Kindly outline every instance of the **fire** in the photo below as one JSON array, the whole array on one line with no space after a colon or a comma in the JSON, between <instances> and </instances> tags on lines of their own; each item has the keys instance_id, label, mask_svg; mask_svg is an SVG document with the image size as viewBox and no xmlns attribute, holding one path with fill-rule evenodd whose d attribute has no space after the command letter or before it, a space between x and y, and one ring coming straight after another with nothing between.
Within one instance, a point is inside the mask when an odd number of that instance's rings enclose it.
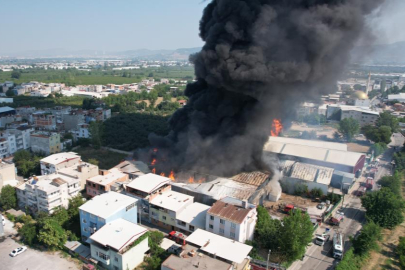
<instances>
[{"instance_id":1,"label":"fire","mask_svg":"<svg viewBox=\"0 0 405 270\"><path fill-rule=\"evenodd\" d=\"M188 180L189 183L194 183L194 177L190 177Z\"/></svg>"},{"instance_id":2,"label":"fire","mask_svg":"<svg viewBox=\"0 0 405 270\"><path fill-rule=\"evenodd\" d=\"M283 127L280 119L273 119L271 130L271 136L278 136L283 129Z\"/></svg>"},{"instance_id":3,"label":"fire","mask_svg":"<svg viewBox=\"0 0 405 270\"><path fill-rule=\"evenodd\" d=\"M163 173L160 173L160 177L161 176L165 177L165 173L161 172Z\"/></svg>"},{"instance_id":4,"label":"fire","mask_svg":"<svg viewBox=\"0 0 405 270\"><path fill-rule=\"evenodd\" d=\"M159 150L156 148L154 148L153 151L155 153Z\"/></svg>"},{"instance_id":5,"label":"fire","mask_svg":"<svg viewBox=\"0 0 405 270\"><path fill-rule=\"evenodd\" d=\"M156 174L156 168L153 168L152 171L153 174Z\"/></svg>"},{"instance_id":6,"label":"fire","mask_svg":"<svg viewBox=\"0 0 405 270\"><path fill-rule=\"evenodd\" d=\"M157 160L155 159L153 159L151 163L152 166L155 165Z\"/></svg>"},{"instance_id":7,"label":"fire","mask_svg":"<svg viewBox=\"0 0 405 270\"><path fill-rule=\"evenodd\" d=\"M173 170L172 170L169 175L168 177L173 181L175 181L175 178Z\"/></svg>"},{"instance_id":8,"label":"fire","mask_svg":"<svg viewBox=\"0 0 405 270\"><path fill-rule=\"evenodd\" d=\"M200 178L198 181L198 183L202 183L205 182L205 178Z\"/></svg>"}]
</instances>

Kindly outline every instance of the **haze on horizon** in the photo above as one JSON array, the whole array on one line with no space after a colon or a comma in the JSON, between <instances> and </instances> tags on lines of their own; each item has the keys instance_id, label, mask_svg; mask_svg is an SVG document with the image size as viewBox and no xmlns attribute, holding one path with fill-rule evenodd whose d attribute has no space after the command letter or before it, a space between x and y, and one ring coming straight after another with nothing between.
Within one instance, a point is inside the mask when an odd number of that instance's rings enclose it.
<instances>
[{"instance_id":1,"label":"haze on horizon","mask_svg":"<svg viewBox=\"0 0 405 270\"><path fill-rule=\"evenodd\" d=\"M152 50L200 47L203 43L199 36L199 22L203 10L209 1L201 0L150 0L146 1L138 0L123 0L119 1L103 0L91 0L83 1L77 0L63 1L43 0L39 1L23 0L8 1L0 0L0 8L6 12L2 12L2 25L0 29L0 36L5 37L0 44L0 55L11 53L22 53L27 51L61 49L72 51L91 50L110 52L141 49L148 49ZM405 20L405 0L387 0L386 4L371 18L370 23L377 37L376 44L392 43L405 40Z\"/></svg>"}]
</instances>

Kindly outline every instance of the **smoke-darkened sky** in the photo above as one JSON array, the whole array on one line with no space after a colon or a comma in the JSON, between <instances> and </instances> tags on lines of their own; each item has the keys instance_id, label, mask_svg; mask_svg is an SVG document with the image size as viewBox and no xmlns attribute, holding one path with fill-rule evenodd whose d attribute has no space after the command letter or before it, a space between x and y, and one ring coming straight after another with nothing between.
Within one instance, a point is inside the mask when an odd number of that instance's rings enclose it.
<instances>
[{"instance_id":1,"label":"smoke-darkened sky","mask_svg":"<svg viewBox=\"0 0 405 270\"><path fill-rule=\"evenodd\" d=\"M0 10L2 10L0 32L3 42L0 43L0 53L25 51L30 50L44 50L58 48L72 50L80 50L84 49L114 51L146 48L150 49L171 49L203 46L203 43L198 35L199 31L198 25L203 10L210 1L196 0L122 0L118 1L106 0L72 0L66 1L44 0L39 1L25 0L0 0ZM389 0L388 4L381 10L381 17L374 21L373 25L380 38L379 43L390 43L405 40L405 34L403 30L405 26L405 0Z\"/></svg>"}]
</instances>

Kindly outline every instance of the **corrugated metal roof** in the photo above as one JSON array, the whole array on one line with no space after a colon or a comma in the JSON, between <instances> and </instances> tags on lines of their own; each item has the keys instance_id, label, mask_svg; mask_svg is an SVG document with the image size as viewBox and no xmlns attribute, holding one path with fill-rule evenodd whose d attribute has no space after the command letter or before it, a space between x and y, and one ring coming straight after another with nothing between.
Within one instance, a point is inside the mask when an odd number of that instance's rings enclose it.
<instances>
[{"instance_id":1,"label":"corrugated metal roof","mask_svg":"<svg viewBox=\"0 0 405 270\"><path fill-rule=\"evenodd\" d=\"M222 219L228 220L232 222L240 224L244 220L251 210L252 209L246 209L242 207L227 203L220 201L218 201L213 204L213 206L208 210L208 214L220 217Z\"/></svg>"},{"instance_id":2,"label":"corrugated metal roof","mask_svg":"<svg viewBox=\"0 0 405 270\"><path fill-rule=\"evenodd\" d=\"M231 179L238 182L252 185L256 186L260 186L262 184L268 179L269 179L271 175L270 173L266 173L260 172L256 171L258 172L242 173L232 177Z\"/></svg>"},{"instance_id":3,"label":"corrugated metal roof","mask_svg":"<svg viewBox=\"0 0 405 270\"><path fill-rule=\"evenodd\" d=\"M330 149L343 151L347 151L347 145L342 143L329 142L316 140L309 140L292 138L284 137L276 137L270 136L269 138L269 142L275 142L283 144L292 144L299 145L316 147Z\"/></svg>"},{"instance_id":4,"label":"corrugated metal roof","mask_svg":"<svg viewBox=\"0 0 405 270\"><path fill-rule=\"evenodd\" d=\"M285 175L293 178L320 183L322 184L329 185L331 181L334 170L335 169L319 166L287 160L284 163L283 170Z\"/></svg>"}]
</instances>

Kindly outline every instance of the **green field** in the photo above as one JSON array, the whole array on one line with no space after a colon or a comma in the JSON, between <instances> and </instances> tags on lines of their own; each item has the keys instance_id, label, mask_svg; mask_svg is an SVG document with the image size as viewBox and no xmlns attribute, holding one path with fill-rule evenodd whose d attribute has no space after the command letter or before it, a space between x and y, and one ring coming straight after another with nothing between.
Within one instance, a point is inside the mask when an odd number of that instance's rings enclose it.
<instances>
[{"instance_id":1,"label":"green field","mask_svg":"<svg viewBox=\"0 0 405 270\"><path fill-rule=\"evenodd\" d=\"M95 159L99 161L99 165L98 165L100 169L108 170L117 165L127 157L127 155L114 152L108 150L100 149L96 149L89 147L78 147L71 151L78 153L81 156L82 160L86 162L90 159Z\"/></svg>"},{"instance_id":2,"label":"green field","mask_svg":"<svg viewBox=\"0 0 405 270\"><path fill-rule=\"evenodd\" d=\"M110 83L115 84L136 83L147 77L153 77L156 79L164 78L188 80L192 80L194 77L194 67L163 67L159 68L149 68L136 70L118 71L113 71L111 68L106 70L96 69L89 72L87 71L80 71L75 69L61 70L48 70L36 68L31 69L21 70L21 75L19 79L11 78L11 72L0 72L0 82L9 81L13 81L17 84L32 81L37 81L45 83L64 83L71 86L80 85L91 85L96 84L105 85Z\"/></svg>"}]
</instances>

